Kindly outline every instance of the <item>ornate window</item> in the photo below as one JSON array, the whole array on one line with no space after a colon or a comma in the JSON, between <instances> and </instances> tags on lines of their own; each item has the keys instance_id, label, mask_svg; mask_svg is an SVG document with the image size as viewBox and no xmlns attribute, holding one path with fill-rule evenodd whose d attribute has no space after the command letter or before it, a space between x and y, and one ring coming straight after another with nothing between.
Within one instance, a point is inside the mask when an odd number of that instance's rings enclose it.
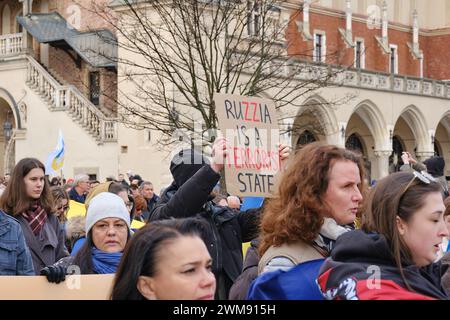
<instances>
[{"instance_id":1,"label":"ornate window","mask_svg":"<svg viewBox=\"0 0 450 320\"><path fill-rule=\"evenodd\" d=\"M90 100L94 105L98 106L100 103L100 73L98 72L90 72L89 75L89 88Z\"/></svg>"},{"instance_id":2,"label":"ornate window","mask_svg":"<svg viewBox=\"0 0 450 320\"><path fill-rule=\"evenodd\" d=\"M317 141L317 140L314 135L314 134L307 130L305 130L299 137L297 142L297 146L303 146Z\"/></svg>"},{"instance_id":3,"label":"ornate window","mask_svg":"<svg viewBox=\"0 0 450 320\"><path fill-rule=\"evenodd\" d=\"M247 1L247 31L249 36L258 36L260 32L261 24L261 5L259 1Z\"/></svg>"},{"instance_id":4,"label":"ornate window","mask_svg":"<svg viewBox=\"0 0 450 320\"><path fill-rule=\"evenodd\" d=\"M362 143L360 139L356 134L352 134L347 140L345 145L346 149L348 149L359 153L362 155L364 155L364 148Z\"/></svg>"}]
</instances>

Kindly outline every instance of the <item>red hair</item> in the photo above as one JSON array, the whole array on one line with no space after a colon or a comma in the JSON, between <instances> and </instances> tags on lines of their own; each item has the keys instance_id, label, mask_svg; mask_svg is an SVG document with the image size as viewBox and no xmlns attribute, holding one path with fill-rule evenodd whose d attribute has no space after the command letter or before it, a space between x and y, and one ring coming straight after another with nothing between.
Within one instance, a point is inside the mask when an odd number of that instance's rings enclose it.
<instances>
[{"instance_id":1,"label":"red hair","mask_svg":"<svg viewBox=\"0 0 450 320\"><path fill-rule=\"evenodd\" d=\"M361 157L353 152L336 146L316 142L308 145L297 151L291 159L278 184L277 194L268 203L264 210L261 225L261 243L259 249L261 257L270 246L279 246L283 244L296 242L300 240L310 243L317 237L325 217L330 215L331 209L323 202L322 198L328 187L330 170L336 161L352 161L358 166L361 180L360 191L363 192L364 186L364 167Z\"/></svg>"}]
</instances>

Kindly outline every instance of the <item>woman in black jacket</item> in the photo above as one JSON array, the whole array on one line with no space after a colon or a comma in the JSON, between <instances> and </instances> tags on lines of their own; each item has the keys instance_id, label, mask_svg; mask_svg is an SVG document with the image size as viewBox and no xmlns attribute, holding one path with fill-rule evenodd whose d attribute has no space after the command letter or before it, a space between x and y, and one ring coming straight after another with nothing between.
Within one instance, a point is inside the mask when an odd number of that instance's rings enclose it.
<instances>
[{"instance_id":1,"label":"woman in black jacket","mask_svg":"<svg viewBox=\"0 0 450 320\"><path fill-rule=\"evenodd\" d=\"M213 261L212 268L217 281L216 299L224 300L228 299L229 291L237 277L241 274L243 265L242 248L242 243L248 242L257 237L259 225L259 213L255 214L244 212L236 212L227 207L216 206L212 201L211 192L220 179L220 172L223 167L223 160L210 162L200 154L191 149L183 150L176 154L171 162L170 168L174 181L171 186L166 189L150 215L149 222L172 218L180 218L197 217L209 223L209 234L205 241ZM214 158L224 157L227 152L226 139L220 138L214 143L213 150ZM290 155L287 146L280 146L279 151L281 160L285 159Z\"/></svg>"}]
</instances>

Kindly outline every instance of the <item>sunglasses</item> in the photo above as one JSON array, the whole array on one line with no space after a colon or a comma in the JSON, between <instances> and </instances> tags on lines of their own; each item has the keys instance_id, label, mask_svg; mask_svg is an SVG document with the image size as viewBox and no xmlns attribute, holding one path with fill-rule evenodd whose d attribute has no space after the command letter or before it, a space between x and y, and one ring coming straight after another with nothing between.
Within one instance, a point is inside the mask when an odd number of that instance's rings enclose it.
<instances>
[{"instance_id":1,"label":"sunglasses","mask_svg":"<svg viewBox=\"0 0 450 320\"><path fill-rule=\"evenodd\" d=\"M401 195L399 199L401 200L410 187L412 186L414 181L417 179L422 183L427 185L431 183L432 182L436 182L436 179L426 172L424 171L421 172L415 171L414 170L413 175L414 175L410 182L407 184Z\"/></svg>"},{"instance_id":2,"label":"sunglasses","mask_svg":"<svg viewBox=\"0 0 450 320\"><path fill-rule=\"evenodd\" d=\"M60 210L67 211L69 209L69 205L64 205L66 206L57 207L57 211L62 211Z\"/></svg>"}]
</instances>

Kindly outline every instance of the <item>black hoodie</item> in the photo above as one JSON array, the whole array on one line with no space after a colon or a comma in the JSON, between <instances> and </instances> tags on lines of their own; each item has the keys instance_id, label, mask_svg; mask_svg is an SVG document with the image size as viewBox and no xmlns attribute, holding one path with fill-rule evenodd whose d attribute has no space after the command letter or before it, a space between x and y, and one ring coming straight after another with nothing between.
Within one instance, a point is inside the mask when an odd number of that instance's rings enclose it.
<instances>
[{"instance_id":1,"label":"black hoodie","mask_svg":"<svg viewBox=\"0 0 450 320\"><path fill-rule=\"evenodd\" d=\"M321 290L325 298L331 300L412 300L449 299L440 284L441 274L440 263L433 264L425 268L405 264L403 268L406 279L413 291L408 290L396 266L387 241L383 235L373 233L369 234L359 230L346 233L339 237L332 252L331 257L326 260L320 271L318 281Z\"/></svg>"},{"instance_id":2,"label":"black hoodie","mask_svg":"<svg viewBox=\"0 0 450 320\"><path fill-rule=\"evenodd\" d=\"M423 162L426 165L427 171L430 174L434 177L440 177L444 175L445 162L444 158L437 156L435 156L428 159Z\"/></svg>"}]
</instances>

